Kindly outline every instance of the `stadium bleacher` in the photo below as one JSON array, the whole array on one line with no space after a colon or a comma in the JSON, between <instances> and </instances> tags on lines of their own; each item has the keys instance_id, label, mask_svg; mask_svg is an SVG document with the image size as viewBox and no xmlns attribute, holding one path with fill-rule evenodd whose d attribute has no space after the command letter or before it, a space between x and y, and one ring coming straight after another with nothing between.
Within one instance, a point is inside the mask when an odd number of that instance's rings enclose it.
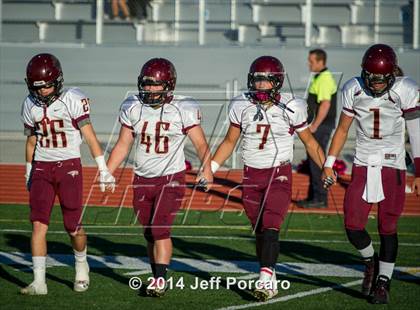
<instances>
[{"instance_id":1,"label":"stadium bleacher","mask_svg":"<svg viewBox=\"0 0 420 310\"><path fill-rule=\"evenodd\" d=\"M372 43L375 35L391 44L401 46L410 44L412 40L412 23L411 14L412 8L409 0L394 1L382 0L378 9L378 16L375 18L375 0L340 0L324 1L314 0L312 11L312 21L314 29L312 43L335 46L348 45L364 45ZM236 23L231 26L231 1L209 0L206 3L206 12L207 44L254 44L258 42L270 44L304 45L304 26L307 7L305 0L289 0L285 1L273 0L252 0L236 1ZM12 42L75 42L92 43L92 30L95 26L96 1L78 0L3 0L3 41ZM149 21L145 27L136 27L136 22L116 22L105 19L104 43L127 44L165 42L196 43L198 39L198 1L186 0L179 0L179 19L175 21L175 1L155 0L151 4Z\"/></svg>"}]
</instances>

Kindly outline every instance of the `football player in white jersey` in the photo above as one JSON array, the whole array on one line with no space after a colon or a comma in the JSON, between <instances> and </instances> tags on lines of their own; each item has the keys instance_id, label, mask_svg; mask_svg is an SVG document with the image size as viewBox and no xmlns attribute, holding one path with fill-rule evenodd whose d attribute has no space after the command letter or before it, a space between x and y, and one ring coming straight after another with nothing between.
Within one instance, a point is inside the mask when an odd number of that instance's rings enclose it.
<instances>
[{"instance_id":1,"label":"football player in white jersey","mask_svg":"<svg viewBox=\"0 0 420 310\"><path fill-rule=\"evenodd\" d=\"M322 149L313 137L308 127L307 120L307 105L305 100L295 97L291 94L280 92L284 79L284 71L282 63L275 57L263 56L256 59L251 65L248 76L248 91L234 98L229 107L229 114L230 126L226 135L213 157L211 164L213 174L230 157L242 133L243 136L242 155L244 163L242 197L244 208L254 230L256 238L256 253L261 267L259 281L253 295L259 300L264 301L273 297L278 293L275 272L275 267L279 251L279 231L291 200L292 182L293 136L295 131L303 142L309 155L317 164L321 168L325 158Z\"/></svg>"},{"instance_id":2,"label":"football player in white jersey","mask_svg":"<svg viewBox=\"0 0 420 310\"><path fill-rule=\"evenodd\" d=\"M420 196L420 109L418 84L408 77L395 77L397 58L392 48L384 44L377 44L370 47L363 56L361 77L352 78L344 85L342 95L343 110L329 150L328 157L324 167L324 180L326 188L337 180L331 167L343 148L350 127L354 119L356 120L356 145L351 185L347 188L344 203L345 227L349 241L360 252L366 267L361 291L373 303L389 303L389 286L397 255L398 244L397 233L397 222L403 210L405 198L405 126L408 131L415 164L415 178L411 188ZM378 203L378 227L380 239L379 261L372 245L371 239L365 228L372 203Z\"/></svg>"},{"instance_id":3,"label":"football player in white jersey","mask_svg":"<svg viewBox=\"0 0 420 310\"><path fill-rule=\"evenodd\" d=\"M135 148L135 155L133 189L133 206L139 221L143 225L148 254L153 274L153 280L149 285L146 292L149 296L159 297L164 295L166 287L166 272L172 255L171 226L182 201L185 191L185 167L184 144L187 136L192 142L203 165L201 181L207 184L208 190L213 180L210 165L210 152L204 133L200 125L201 113L197 102L192 98L173 94L177 78L175 68L169 60L161 58L153 58L144 64L138 78L138 84L139 94L128 97L121 105L120 116L121 127L118 141L114 147L108 161L108 166L111 172L115 170L129 153L132 144L136 141Z\"/></svg>"},{"instance_id":4,"label":"football player in white jersey","mask_svg":"<svg viewBox=\"0 0 420 310\"><path fill-rule=\"evenodd\" d=\"M88 290L89 280L89 268L86 258L86 235L81 225L82 207L82 169L80 161L80 145L84 137L99 167L102 186L109 182L108 187L112 188L113 177L108 171L101 148L89 119L89 100L86 95L77 88L63 89L63 74L59 60L51 54L38 54L31 59L27 66L26 78L29 94L23 103L21 116L25 128L24 132L27 137L26 146L26 179L27 187L30 192L30 217L33 227L31 240L34 280L29 286L21 289L21 294L32 295L47 295L47 287L45 277L47 246L46 237L51 212L56 195L58 195L63 215L64 226L70 237L74 251L76 272L74 286L74 291L81 292Z\"/></svg>"}]
</instances>

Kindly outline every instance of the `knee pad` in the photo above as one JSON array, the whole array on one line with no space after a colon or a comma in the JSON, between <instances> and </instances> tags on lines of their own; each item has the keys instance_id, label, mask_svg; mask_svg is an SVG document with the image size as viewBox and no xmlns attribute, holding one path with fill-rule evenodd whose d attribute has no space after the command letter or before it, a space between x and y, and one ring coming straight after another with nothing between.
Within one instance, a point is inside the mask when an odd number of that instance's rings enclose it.
<instances>
[{"instance_id":1,"label":"knee pad","mask_svg":"<svg viewBox=\"0 0 420 310\"><path fill-rule=\"evenodd\" d=\"M361 230L354 230L346 229L346 233L349 241L357 250L361 250L367 247L371 243L371 239L369 235L365 229Z\"/></svg>"},{"instance_id":2,"label":"knee pad","mask_svg":"<svg viewBox=\"0 0 420 310\"><path fill-rule=\"evenodd\" d=\"M380 241L381 239L379 258L382 261L391 263L395 263L397 255L398 249L398 237L396 233L395 234L387 235L380 234Z\"/></svg>"}]
</instances>

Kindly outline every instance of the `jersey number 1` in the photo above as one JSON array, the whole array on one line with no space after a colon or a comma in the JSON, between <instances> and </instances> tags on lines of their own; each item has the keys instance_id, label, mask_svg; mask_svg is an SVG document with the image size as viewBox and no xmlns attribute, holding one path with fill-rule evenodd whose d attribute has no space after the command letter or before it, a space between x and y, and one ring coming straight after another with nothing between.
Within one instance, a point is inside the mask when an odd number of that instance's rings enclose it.
<instances>
[{"instance_id":1,"label":"jersey number 1","mask_svg":"<svg viewBox=\"0 0 420 310\"><path fill-rule=\"evenodd\" d=\"M372 112L373 112L373 136L370 137L373 139L381 139L383 138L379 135L380 127L380 109L378 108L372 108L368 110Z\"/></svg>"}]
</instances>

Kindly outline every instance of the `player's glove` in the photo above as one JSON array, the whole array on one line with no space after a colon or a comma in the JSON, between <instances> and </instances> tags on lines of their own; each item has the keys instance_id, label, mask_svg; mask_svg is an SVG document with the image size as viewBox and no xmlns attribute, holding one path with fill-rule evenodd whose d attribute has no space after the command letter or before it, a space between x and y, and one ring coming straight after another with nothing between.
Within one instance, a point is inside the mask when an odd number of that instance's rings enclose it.
<instances>
[{"instance_id":1,"label":"player's glove","mask_svg":"<svg viewBox=\"0 0 420 310\"><path fill-rule=\"evenodd\" d=\"M207 192L208 190L208 181L205 177L201 177L197 184L197 187L202 187L204 190L205 191Z\"/></svg>"},{"instance_id":2,"label":"player's glove","mask_svg":"<svg viewBox=\"0 0 420 310\"><path fill-rule=\"evenodd\" d=\"M333 170L335 175L335 180L333 177L329 176L324 179L323 185L324 189L328 189L328 188L336 183L337 176L338 176L335 170Z\"/></svg>"},{"instance_id":3,"label":"player's glove","mask_svg":"<svg viewBox=\"0 0 420 310\"><path fill-rule=\"evenodd\" d=\"M107 166L103 155L100 155L95 158L96 163L97 161L98 168L100 172L99 178L100 188L101 192L105 192L106 189L110 189L112 193L113 192L115 191L115 179L109 171Z\"/></svg>"},{"instance_id":4,"label":"player's glove","mask_svg":"<svg viewBox=\"0 0 420 310\"><path fill-rule=\"evenodd\" d=\"M112 194L115 190L115 180L114 176L110 173L108 169L100 171L99 179L100 187L101 192L105 192L106 188L107 189L111 190Z\"/></svg>"}]
</instances>

